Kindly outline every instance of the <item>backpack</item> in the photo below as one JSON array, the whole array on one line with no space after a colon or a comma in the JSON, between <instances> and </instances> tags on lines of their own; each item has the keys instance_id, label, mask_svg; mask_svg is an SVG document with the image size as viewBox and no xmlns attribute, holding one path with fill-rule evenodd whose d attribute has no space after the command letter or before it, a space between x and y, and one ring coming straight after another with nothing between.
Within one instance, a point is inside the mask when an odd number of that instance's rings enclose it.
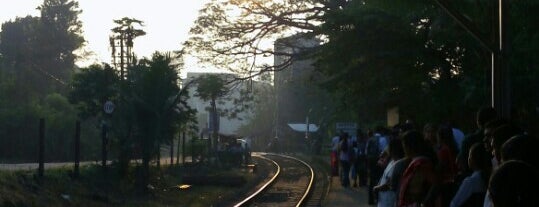
<instances>
[{"instance_id":1,"label":"backpack","mask_svg":"<svg viewBox=\"0 0 539 207\"><path fill-rule=\"evenodd\" d=\"M366 152L367 157L373 159L377 159L381 153L379 147L379 138L381 138L377 136L373 136L368 140Z\"/></svg>"}]
</instances>

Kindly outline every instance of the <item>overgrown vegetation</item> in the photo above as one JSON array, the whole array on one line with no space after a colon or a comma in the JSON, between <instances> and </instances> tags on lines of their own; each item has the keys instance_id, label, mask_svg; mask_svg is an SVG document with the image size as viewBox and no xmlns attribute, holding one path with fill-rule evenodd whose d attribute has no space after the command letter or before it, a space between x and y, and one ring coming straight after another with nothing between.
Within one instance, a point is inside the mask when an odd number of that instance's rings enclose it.
<instances>
[{"instance_id":1,"label":"overgrown vegetation","mask_svg":"<svg viewBox=\"0 0 539 207\"><path fill-rule=\"evenodd\" d=\"M7 206L129 206L210 206L236 197L238 189L253 184L247 184L257 181L254 174L237 169L224 171L220 169L197 166L186 167L168 166L159 170L155 166L152 170L156 172L151 178L148 186L149 194L141 195L136 186L137 179L133 175L140 173L140 166L131 168L132 172L124 179L117 173L114 165L108 173L104 175L100 166L91 165L82 167L80 179L70 178L71 169L62 169L46 170L44 179L36 179L34 172L23 171L9 172L0 172L0 206ZM224 184L215 184L209 183L194 185L190 188L185 190L180 190L177 185L182 185L185 177L201 175L212 177L231 177L246 180L241 186L231 186Z\"/></svg>"},{"instance_id":2,"label":"overgrown vegetation","mask_svg":"<svg viewBox=\"0 0 539 207\"><path fill-rule=\"evenodd\" d=\"M139 190L145 191L150 177L150 161L159 158L161 145L171 145L181 129L188 130L195 111L191 110L186 103L188 95L186 90L180 90L181 82L179 76L182 60L181 53L155 53L151 58L131 59L125 70L118 71L105 64L90 66L86 68L77 68L74 63L78 57L75 51L83 46L82 23L77 19L81 11L76 0L45 0L39 8L42 16L19 18L2 24L0 39L0 160L6 162L36 162L39 119L45 118L45 161L73 161L75 146L75 123L78 119L83 121L81 140L82 160L96 160L100 158L102 132L107 130L106 139L109 160L116 160L119 165L117 173L122 177L129 176L129 164L131 159L142 159L142 171L136 175ZM135 29L130 24L142 22L136 19L124 18L115 22L120 25L111 31L134 38L144 34L143 30ZM113 114L103 113L103 106L106 101L112 101L116 107Z\"/></svg>"}]
</instances>

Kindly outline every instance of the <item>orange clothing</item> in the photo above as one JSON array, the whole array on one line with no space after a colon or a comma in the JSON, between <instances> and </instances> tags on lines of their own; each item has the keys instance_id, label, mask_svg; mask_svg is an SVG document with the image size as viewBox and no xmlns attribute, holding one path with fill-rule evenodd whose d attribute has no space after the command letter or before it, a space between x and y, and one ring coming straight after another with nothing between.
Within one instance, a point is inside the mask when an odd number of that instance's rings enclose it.
<instances>
[{"instance_id":1,"label":"orange clothing","mask_svg":"<svg viewBox=\"0 0 539 207\"><path fill-rule=\"evenodd\" d=\"M398 205L397 206L401 207L416 206L420 203L423 202L429 191L432 186L435 183L436 177L434 170L434 167L431 160L426 157L415 157L411 162L406 169L401 179L401 184L400 188ZM435 206L437 205L431 204L426 204L426 206Z\"/></svg>"},{"instance_id":2,"label":"orange clothing","mask_svg":"<svg viewBox=\"0 0 539 207\"><path fill-rule=\"evenodd\" d=\"M441 167L440 171L441 175L441 179L442 183L449 183L453 182L454 178L456 175L458 171L458 167L455 162L456 160L456 156L450 149L447 145L441 145L438 150L437 153L438 160Z\"/></svg>"}]
</instances>

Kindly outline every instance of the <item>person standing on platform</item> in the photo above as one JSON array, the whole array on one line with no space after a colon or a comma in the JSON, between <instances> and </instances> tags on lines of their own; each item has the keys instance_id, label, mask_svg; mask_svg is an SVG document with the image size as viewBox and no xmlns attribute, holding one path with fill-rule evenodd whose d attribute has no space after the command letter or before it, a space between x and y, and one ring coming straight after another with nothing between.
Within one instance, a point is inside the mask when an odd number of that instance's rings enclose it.
<instances>
[{"instance_id":1,"label":"person standing on platform","mask_svg":"<svg viewBox=\"0 0 539 207\"><path fill-rule=\"evenodd\" d=\"M410 164L408 165L401 178L398 200L398 207L425 206L440 206L440 200L437 191L439 183L438 176L435 171L434 167L436 164L436 155L433 151L432 147L427 144L420 133L416 131L408 131L401 136L402 145L406 156L407 157L411 158Z\"/></svg>"},{"instance_id":2,"label":"person standing on platform","mask_svg":"<svg viewBox=\"0 0 539 207\"><path fill-rule=\"evenodd\" d=\"M339 153L339 157L341 169L340 175L341 181L341 185L346 188L350 186L350 178L349 180L350 172L350 159L351 145L350 140L347 133L343 133L340 137L339 147L338 149Z\"/></svg>"},{"instance_id":3,"label":"person standing on platform","mask_svg":"<svg viewBox=\"0 0 539 207\"><path fill-rule=\"evenodd\" d=\"M370 137L366 144L367 162L367 168L369 176L368 187L368 204L373 205L376 203L376 199L373 190L374 187L380 178L381 174L381 170L378 164L378 160L383 150L381 143L384 143L380 140L384 138L380 135L382 127L377 127L376 133L369 132L368 135Z\"/></svg>"},{"instance_id":4,"label":"person standing on platform","mask_svg":"<svg viewBox=\"0 0 539 207\"><path fill-rule=\"evenodd\" d=\"M457 164L459 168L460 174L459 179L458 177L457 182L470 175L471 175L472 171L468 166L468 154L470 149L473 144L482 142L484 137L484 133L485 125L489 122L496 119L497 114L494 108L489 106L487 107L483 107L479 109L476 115L476 123L478 128L475 132L471 134L466 136L462 142L459 154L457 156Z\"/></svg>"},{"instance_id":5,"label":"person standing on platform","mask_svg":"<svg viewBox=\"0 0 539 207\"><path fill-rule=\"evenodd\" d=\"M488 183L490 176L492 166L491 165L490 157L483 145L480 143L475 143L471 148L469 153L468 165L473 171L472 175L465 178L450 203L450 207L477 206L482 206L484 201L485 194L487 190Z\"/></svg>"},{"instance_id":6,"label":"person standing on platform","mask_svg":"<svg viewBox=\"0 0 539 207\"><path fill-rule=\"evenodd\" d=\"M358 186L366 186L367 184L367 157L365 149L366 149L367 138L365 134L360 130L358 128L357 133L357 150L358 148L357 158L355 162L357 174L357 176L359 180Z\"/></svg>"},{"instance_id":7,"label":"person standing on platform","mask_svg":"<svg viewBox=\"0 0 539 207\"><path fill-rule=\"evenodd\" d=\"M340 139L341 138L337 135L333 137L331 142L332 144L332 150L330 155L331 173L332 176L338 176L339 174L339 166L338 162L339 162L338 154L338 150Z\"/></svg>"},{"instance_id":8,"label":"person standing on platform","mask_svg":"<svg viewBox=\"0 0 539 207\"><path fill-rule=\"evenodd\" d=\"M392 139L389 144L388 150L389 152L390 160L385 169L382 176L379 181L377 186L374 187L373 190L378 193L378 207L395 207L396 203L396 189L392 188L392 180L397 178L391 177L394 175L395 163L399 160L404 156L402 145L400 139Z\"/></svg>"}]
</instances>

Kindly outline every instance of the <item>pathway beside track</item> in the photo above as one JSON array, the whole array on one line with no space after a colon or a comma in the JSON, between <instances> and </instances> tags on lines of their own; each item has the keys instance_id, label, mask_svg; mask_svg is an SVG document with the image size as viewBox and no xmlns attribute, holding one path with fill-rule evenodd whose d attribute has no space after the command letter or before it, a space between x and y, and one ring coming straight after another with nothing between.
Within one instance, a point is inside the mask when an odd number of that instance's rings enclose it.
<instances>
[{"instance_id":1,"label":"pathway beside track","mask_svg":"<svg viewBox=\"0 0 539 207\"><path fill-rule=\"evenodd\" d=\"M358 188L351 187L345 188L340 185L339 177L332 177L331 185L329 193L326 198L322 206L327 207L373 207L368 205L367 198L368 200L367 194L368 195L366 187L362 187Z\"/></svg>"}]
</instances>

